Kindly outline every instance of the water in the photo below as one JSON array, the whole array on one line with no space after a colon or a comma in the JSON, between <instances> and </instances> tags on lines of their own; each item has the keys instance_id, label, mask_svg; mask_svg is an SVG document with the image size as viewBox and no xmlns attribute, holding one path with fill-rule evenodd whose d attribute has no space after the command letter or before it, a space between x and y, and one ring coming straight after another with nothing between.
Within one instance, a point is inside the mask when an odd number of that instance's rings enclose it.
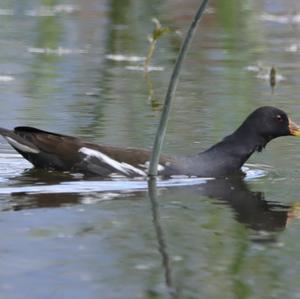
<instances>
[{"instance_id":1,"label":"water","mask_svg":"<svg viewBox=\"0 0 300 299\"><path fill-rule=\"evenodd\" d=\"M76 174L36 171L1 139L0 144L0 253L0 296L7 299L42 298L217 298L300 298L299 228L300 138L285 137L271 142L263 153L253 155L245 180L188 179L180 178L159 182L157 190L151 190L151 199L147 193L148 182L141 180L95 181ZM0 62L1 126L10 128L19 125L27 125L84 138L92 141L124 146L151 147L171 71L181 40L180 34L172 33L159 40L148 77L144 78L142 64L149 45L147 37L153 28L152 18L156 17L164 25L184 33L200 1L163 1L71 0L67 2L29 0L25 1L1 1ZM261 105L274 105L283 109L300 124L299 85L299 27L300 1L211 1L186 59L169 123L164 152L189 154L205 149L236 128L249 112ZM267 74L272 66L276 68L278 81L272 93Z\"/></svg>"}]
</instances>

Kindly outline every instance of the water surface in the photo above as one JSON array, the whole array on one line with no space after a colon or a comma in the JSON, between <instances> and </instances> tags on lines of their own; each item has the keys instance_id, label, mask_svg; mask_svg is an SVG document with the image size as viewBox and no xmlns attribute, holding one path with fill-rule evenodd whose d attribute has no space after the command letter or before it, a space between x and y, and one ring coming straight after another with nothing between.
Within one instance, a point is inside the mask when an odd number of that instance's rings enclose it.
<instances>
[{"instance_id":1,"label":"water surface","mask_svg":"<svg viewBox=\"0 0 300 299\"><path fill-rule=\"evenodd\" d=\"M287 137L273 141L263 153L251 157L247 178L219 180L210 179L174 180L159 183L159 188L151 191L151 200L147 192L148 182L142 180L126 181L99 181L68 173L36 171L1 139L0 144L0 226L1 236L0 287L1 297L8 299L41 298L204 298L300 298L299 228L300 139ZM1 2L0 62L1 126L10 128L19 125L29 125L70 135L76 135L91 141L126 146L151 147L170 75L181 41L181 36L172 32L158 42L148 78L142 74L142 63L149 46L147 39L153 28L152 18L156 17L165 25L184 34L200 1L91 0L66 2L27 0ZM189 154L203 150L235 129L248 113L259 106L272 105L282 108L296 121L300 122L299 29L300 1L211 1L185 61L168 128L164 152ZM278 81L272 93L267 77L272 65L276 68Z\"/></svg>"}]
</instances>

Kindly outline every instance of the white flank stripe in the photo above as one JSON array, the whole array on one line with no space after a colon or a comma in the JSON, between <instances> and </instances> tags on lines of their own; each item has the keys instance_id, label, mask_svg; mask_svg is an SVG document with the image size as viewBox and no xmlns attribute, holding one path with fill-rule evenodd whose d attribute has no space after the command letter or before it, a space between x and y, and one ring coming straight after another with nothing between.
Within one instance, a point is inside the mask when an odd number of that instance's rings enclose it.
<instances>
[{"instance_id":1,"label":"white flank stripe","mask_svg":"<svg viewBox=\"0 0 300 299\"><path fill-rule=\"evenodd\" d=\"M124 162L120 163L125 167L133 171L142 176L146 176L146 173L143 171L131 165Z\"/></svg>"},{"instance_id":2,"label":"white flank stripe","mask_svg":"<svg viewBox=\"0 0 300 299\"><path fill-rule=\"evenodd\" d=\"M14 147L21 151L31 153L39 153L41 152L37 149L32 148L27 145L22 144L11 138L6 136L3 137L8 141L9 145L10 144Z\"/></svg>"},{"instance_id":3,"label":"white flank stripe","mask_svg":"<svg viewBox=\"0 0 300 299\"><path fill-rule=\"evenodd\" d=\"M144 164L140 164L140 166L147 169L148 171L150 164L149 160L148 162L147 160ZM158 172L163 171L165 168L163 165L159 164L158 164L157 168ZM169 164L171 163L167 162L169 165L167 166L171 165Z\"/></svg>"},{"instance_id":4,"label":"white flank stripe","mask_svg":"<svg viewBox=\"0 0 300 299\"><path fill-rule=\"evenodd\" d=\"M157 168L159 172L164 170L165 168L163 165L159 164L158 164Z\"/></svg>"},{"instance_id":5,"label":"white flank stripe","mask_svg":"<svg viewBox=\"0 0 300 299\"><path fill-rule=\"evenodd\" d=\"M147 176L145 172L129 164L123 162L121 163L115 160L104 154L99 151L85 147L83 147L79 149L79 151L87 156L86 159L90 157L95 157L99 159L101 161L109 165L116 170L127 175L131 175L133 171L137 175Z\"/></svg>"}]
</instances>

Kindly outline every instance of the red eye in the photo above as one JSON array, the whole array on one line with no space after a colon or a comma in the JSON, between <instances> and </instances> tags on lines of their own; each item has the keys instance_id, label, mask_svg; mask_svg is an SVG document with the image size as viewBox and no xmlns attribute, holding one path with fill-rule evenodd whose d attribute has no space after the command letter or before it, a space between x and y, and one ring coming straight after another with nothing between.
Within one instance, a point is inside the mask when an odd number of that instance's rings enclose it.
<instances>
[{"instance_id":1,"label":"red eye","mask_svg":"<svg viewBox=\"0 0 300 299\"><path fill-rule=\"evenodd\" d=\"M276 117L277 121L282 122L283 122L283 117L282 116L278 114L277 116L276 114Z\"/></svg>"}]
</instances>

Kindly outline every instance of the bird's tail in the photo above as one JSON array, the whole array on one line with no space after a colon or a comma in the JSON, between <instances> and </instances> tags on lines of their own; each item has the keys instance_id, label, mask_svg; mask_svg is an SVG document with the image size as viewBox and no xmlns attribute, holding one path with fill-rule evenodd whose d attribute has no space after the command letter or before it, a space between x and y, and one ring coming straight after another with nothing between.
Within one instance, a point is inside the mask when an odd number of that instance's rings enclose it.
<instances>
[{"instance_id":1,"label":"bird's tail","mask_svg":"<svg viewBox=\"0 0 300 299\"><path fill-rule=\"evenodd\" d=\"M16 149L18 152L23 153L34 153L36 154L40 152L40 150L32 143L16 133L15 131L6 129L4 128L0 128L0 135L2 135L12 147Z\"/></svg>"}]
</instances>

